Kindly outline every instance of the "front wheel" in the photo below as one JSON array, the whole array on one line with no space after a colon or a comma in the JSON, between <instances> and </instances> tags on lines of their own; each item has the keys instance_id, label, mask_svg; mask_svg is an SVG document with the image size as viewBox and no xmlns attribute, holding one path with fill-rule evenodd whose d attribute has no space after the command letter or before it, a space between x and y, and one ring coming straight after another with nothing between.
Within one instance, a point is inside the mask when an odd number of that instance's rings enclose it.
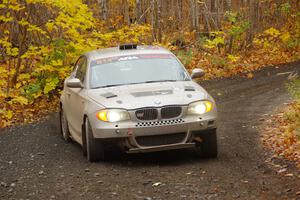
<instances>
[{"instance_id":1,"label":"front wheel","mask_svg":"<svg viewBox=\"0 0 300 200\"><path fill-rule=\"evenodd\" d=\"M202 141L201 143L196 143L196 147L197 155L198 153L201 157L208 158L216 158L218 153L217 136L216 129L211 129L213 130L209 130L201 135Z\"/></svg>"},{"instance_id":2,"label":"front wheel","mask_svg":"<svg viewBox=\"0 0 300 200\"><path fill-rule=\"evenodd\" d=\"M99 139L94 138L89 120L86 118L84 126L84 130L83 139L83 151L85 155L86 153L87 160L91 162L96 162L102 160L106 160L107 155L106 154L106 147L104 141L102 141Z\"/></svg>"},{"instance_id":3,"label":"front wheel","mask_svg":"<svg viewBox=\"0 0 300 200\"><path fill-rule=\"evenodd\" d=\"M64 111L62 107L61 106L60 113L60 131L63 138L66 142L70 142L71 140L70 133L68 125L68 122Z\"/></svg>"}]
</instances>

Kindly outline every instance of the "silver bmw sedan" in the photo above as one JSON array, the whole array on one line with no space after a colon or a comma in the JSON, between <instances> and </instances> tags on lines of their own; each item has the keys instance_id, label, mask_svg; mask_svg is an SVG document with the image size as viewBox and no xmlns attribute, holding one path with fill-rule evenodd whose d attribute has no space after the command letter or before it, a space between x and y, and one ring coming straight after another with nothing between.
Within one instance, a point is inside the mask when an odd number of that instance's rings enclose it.
<instances>
[{"instance_id":1,"label":"silver bmw sedan","mask_svg":"<svg viewBox=\"0 0 300 200\"><path fill-rule=\"evenodd\" d=\"M217 138L216 134L217 120L217 109L213 99L200 85L192 80L205 74L201 69L194 69L190 75L174 54L164 48L156 46L140 46L133 44L126 44L115 47L92 51L84 54L78 58L73 71L64 83L64 88L60 100L60 120L62 137L67 141L74 140L80 144L88 160L92 162L110 158L110 151L112 147L120 147L128 153L135 153L159 151L188 148L194 148L196 154L205 157L217 157Z\"/></svg>"}]
</instances>

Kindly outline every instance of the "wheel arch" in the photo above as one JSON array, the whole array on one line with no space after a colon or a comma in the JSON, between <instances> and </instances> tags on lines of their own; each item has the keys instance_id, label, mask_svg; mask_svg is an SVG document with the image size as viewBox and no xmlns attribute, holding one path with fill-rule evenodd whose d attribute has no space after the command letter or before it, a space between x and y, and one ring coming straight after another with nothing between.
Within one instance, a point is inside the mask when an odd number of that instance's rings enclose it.
<instances>
[{"instance_id":1,"label":"wheel arch","mask_svg":"<svg viewBox=\"0 0 300 200\"><path fill-rule=\"evenodd\" d=\"M85 125L85 120L86 120L88 116L85 114L83 116L83 122L81 126L82 132L81 130L81 135L82 145L83 155L86 156L87 154L87 149L86 140Z\"/></svg>"},{"instance_id":2,"label":"wheel arch","mask_svg":"<svg viewBox=\"0 0 300 200\"><path fill-rule=\"evenodd\" d=\"M83 115L82 126L81 124L82 130L82 136L83 138L83 134L85 133L85 121L88 117L87 114L85 114Z\"/></svg>"}]
</instances>

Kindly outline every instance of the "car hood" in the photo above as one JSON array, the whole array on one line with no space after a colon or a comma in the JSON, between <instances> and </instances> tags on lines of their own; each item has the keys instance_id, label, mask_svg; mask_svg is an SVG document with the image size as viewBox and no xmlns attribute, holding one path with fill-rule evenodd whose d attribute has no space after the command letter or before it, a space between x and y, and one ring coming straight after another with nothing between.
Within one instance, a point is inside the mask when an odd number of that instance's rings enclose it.
<instances>
[{"instance_id":1,"label":"car hood","mask_svg":"<svg viewBox=\"0 0 300 200\"><path fill-rule=\"evenodd\" d=\"M181 81L179 82L170 82L148 83L128 85L104 88L94 89L90 89L88 92L88 96L93 100L107 108L114 108L135 109L143 107L160 107L168 105L186 105L192 102L200 100L207 99L208 95L206 91L200 86L196 83L192 81Z\"/></svg>"}]
</instances>

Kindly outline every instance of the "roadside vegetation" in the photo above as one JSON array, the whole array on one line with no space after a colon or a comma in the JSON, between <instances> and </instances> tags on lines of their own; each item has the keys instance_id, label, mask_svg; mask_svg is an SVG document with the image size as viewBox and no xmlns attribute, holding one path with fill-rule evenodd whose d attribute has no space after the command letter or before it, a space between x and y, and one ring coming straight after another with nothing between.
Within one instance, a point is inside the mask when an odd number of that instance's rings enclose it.
<instances>
[{"instance_id":1,"label":"roadside vegetation","mask_svg":"<svg viewBox=\"0 0 300 200\"><path fill-rule=\"evenodd\" d=\"M84 0L3 0L0 4L0 127L6 127L18 123L28 123L40 118L47 113L57 110L58 104L58 98L62 89L63 81L69 74L78 55L86 51L113 46L123 43L131 43L161 45L176 53L188 69L199 67L205 70L207 79L242 74L250 79L254 75L250 72L263 66L275 65L300 60L300 4L298 0L280 1L270 0L266 1L252 0L245 4L242 0L213 1L208 1L136 0ZM299 110L299 102L292 105Z\"/></svg>"},{"instance_id":2,"label":"roadside vegetation","mask_svg":"<svg viewBox=\"0 0 300 200\"><path fill-rule=\"evenodd\" d=\"M300 79L295 80L288 84L289 91L294 100L279 113L275 115L267 122L266 129L266 133L263 137L263 143L274 152L279 156L283 157L296 163L296 165L300 168Z\"/></svg>"}]
</instances>

